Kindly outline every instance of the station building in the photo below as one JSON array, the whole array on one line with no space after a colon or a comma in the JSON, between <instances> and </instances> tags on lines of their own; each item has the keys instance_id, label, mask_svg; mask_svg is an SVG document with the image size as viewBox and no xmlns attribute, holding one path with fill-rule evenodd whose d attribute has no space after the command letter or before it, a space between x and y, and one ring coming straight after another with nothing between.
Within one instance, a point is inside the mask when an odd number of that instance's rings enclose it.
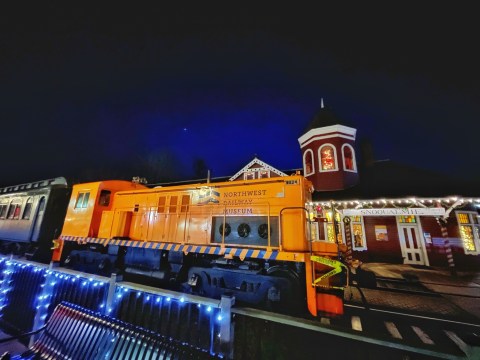
<instances>
[{"instance_id":1,"label":"station building","mask_svg":"<svg viewBox=\"0 0 480 360\"><path fill-rule=\"evenodd\" d=\"M453 271L470 270L480 265L480 228L479 217L480 199L467 192L467 188L456 179L449 178L445 175L388 160L375 160L369 143L358 144L356 137L357 129L338 119L330 109L324 106L322 101L321 108L298 139L303 167L295 170L303 173L314 185L313 202L306 205L311 215L311 235L313 241L339 242L347 245L347 261L382 262L423 266L448 267ZM231 177L231 181L290 175L291 171L282 172L256 157Z\"/></svg>"}]
</instances>

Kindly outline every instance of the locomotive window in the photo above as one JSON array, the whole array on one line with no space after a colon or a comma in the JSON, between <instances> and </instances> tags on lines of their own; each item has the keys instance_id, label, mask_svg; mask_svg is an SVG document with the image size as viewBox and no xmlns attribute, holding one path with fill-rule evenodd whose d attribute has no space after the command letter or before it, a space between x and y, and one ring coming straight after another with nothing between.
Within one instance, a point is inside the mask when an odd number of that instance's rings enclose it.
<instances>
[{"instance_id":1,"label":"locomotive window","mask_svg":"<svg viewBox=\"0 0 480 360\"><path fill-rule=\"evenodd\" d=\"M182 197L181 208L181 212L183 213L187 212L189 207L190 197L189 195L183 195Z\"/></svg>"},{"instance_id":2,"label":"locomotive window","mask_svg":"<svg viewBox=\"0 0 480 360\"><path fill-rule=\"evenodd\" d=\"M90 193L85 193L85 195L83 201L83 206L81 207L86 208L88 203Z\"/></svg>"},{"instance_id":3,"label":"locomotive window","mask_svg":"<svg viewBox=\"0 0 480 360\"><path fill-rule=\"evenodd\" d=\"M75 208L86 208L87 206L90 193L88 192L86 193L79 193L77 199L75 206Z\"/></svg>"},{"instance_id":4,"label":"locomotive window","mask_svg":"<svg viewBox=\"0 0 480 360\"><path fill-rule=\"evenodd\" d=\"M76 201L75 208L81 208L82 206L83 201L84 193L79 193Z\"/></svg>"},{"instance_id":5,"label":"locomotive window","mask_svg":"<svg viewBox=\"0 0 480 360\"><path fill-rule=\"evenodd\" d=\"M107 190L101 190L100 196L99 199L98 204L102 206L108 206L110 202L111 191Z\"/></svg>"},{"instance_id":6,"label":"locomotive window","mask_svg":"<svg viewBox=\"0 0 480 360\"><path fill-rule=\"evenodd\" d=\"M26 203L25 206L23 213L22 219L26 220L30 219L31 212L33 203L32 197L28 198Z\"/></svg>"}]
</instances>

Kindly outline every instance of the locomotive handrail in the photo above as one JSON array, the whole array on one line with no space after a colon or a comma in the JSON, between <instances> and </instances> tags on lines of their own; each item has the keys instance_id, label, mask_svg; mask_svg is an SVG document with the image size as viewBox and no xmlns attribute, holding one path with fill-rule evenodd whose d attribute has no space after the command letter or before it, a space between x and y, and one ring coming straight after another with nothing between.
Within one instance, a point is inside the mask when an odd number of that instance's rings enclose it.
<instances>
[{"instance_id":1,"label":"locomotive handrail","mask_svg":"<svg viewBox=\"0 0 480 360\"><path fill-rule=\"evenodd\" d=\"M211 217L220 216L223 218L223 224L226 224L229 216L228 209L234 206L226 204L214 204L202 205L194 204L189 206L187 211L181 212L168 212L167 207L159 213L157 205L131 206L124 206L113 209L114 214L124 212L135 213L142 218L137 220L141 222L143 227L141 239L135 239L138 241L148 242L179 243L180 239L182 244L189 244L187 238L189 226L188 227L189 220L193 219L197 214L195 210L206 209ZM152 216L155 214L166 216L176 216L180 219L183 215L184 226L182 231L181 238L176 240L170 238L164 239L153 239L151 230L153 226ZM267 248L267 251L282 250L283 242L281 236L281 229L279 229L279 235L278 244L272 245L273 240L271 231L272 221L272 204L268 201L255 202L255 206L262 206L261 212L258 215L266 217L267 233L264 239L268 241L261 246L255 246L260 249ZM220 241L216 243L212 241L205 245L218 246L224 248L228 245L235 245L235 247L244 247L249 248L256 247L251 245L245 246L239 243L231 244L226 244L226 226L224 225ZM111 235L114 224L112 220L109 225ZM212 228L212 233L217 230ZM243 208L247 205L239 205Z\"/></svg>"}]
</instances>

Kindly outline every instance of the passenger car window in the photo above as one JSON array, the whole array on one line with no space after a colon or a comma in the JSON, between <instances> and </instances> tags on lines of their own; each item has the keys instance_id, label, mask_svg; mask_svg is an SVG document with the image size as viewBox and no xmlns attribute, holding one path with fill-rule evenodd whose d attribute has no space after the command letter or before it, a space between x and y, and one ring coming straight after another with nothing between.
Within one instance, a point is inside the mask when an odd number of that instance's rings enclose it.
<instances>
[{"instance_id":1,"label":"passenger car window","mask_svg":"<svg viewBox=\"0 0 480 360\"><path fill-rule=\"evenodd\" d=\"M19 219L21 208L21 204L17 201L19 200L13 200L10 205L8 211L7 218L10 219Z\"/></svg>"},{"instance_id":2,"label":"passenger car window","mask_svg":"<svg viewBox=\"0 0 480 360\"><path fill-rule=\"evenodd\" d=\"M8 207L9 206L5 204L1 204L0 207L0 219L5 219Z\"/></svg>"},{"instance_id":3,"label":"passenger car window","mask_svg":"<svg viewBox=\"0 0 480 360\"><path fill-rule=\"evenodd\" d=\"M33 200L30 196L27 200L23 213L22 219L25 220L29 220L30 218L33 202Z\"/></svg>"}]
</instances>

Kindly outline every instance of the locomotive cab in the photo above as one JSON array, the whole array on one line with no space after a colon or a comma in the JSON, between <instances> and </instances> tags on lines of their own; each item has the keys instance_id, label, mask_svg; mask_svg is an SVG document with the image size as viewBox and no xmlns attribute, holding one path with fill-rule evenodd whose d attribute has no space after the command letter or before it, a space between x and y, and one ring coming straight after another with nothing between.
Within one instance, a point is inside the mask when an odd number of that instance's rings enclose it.
<instances>
[{"instance_id":1,"label":"locomotive cab","mask_svg":"<svg viewBox=\"0 0 480 360\"><path fill-rule=\"evenodd\" d=\"M72 191L65 218L62 233L59 240L55 240L52 261L63 261L64 265L72 267L82 271L107 275L113 265L106 267L106 263L111 264L114 257L105 254L109 248L103 246L89 245L99 251L91 251L81 244L87 243L89 239L97 239L98 233L103 212L111 209L113 205L114 194L118 191L123 190L131 190L147 188L141 184L125 181L109 180L111 181L93 182L73 185ZM65 240L68 240L67 246L64 250Z\"/></svg>"},{"instance_id":2,"label":"locomotive cab","mask_svg":"<svg viewBox=\"0 0 480 360\"><path fill-rule=\"evenodd\" d=\"M91 182L92 183L78 184L73 186L72 193L68 207L64 225L62 235L81 237L97 237L103 211L109 211L112 207L114 194L118 191L145 188L145 186L139 184L126 181L121 181L111 180L113 181Z\"/></svg>"}]
</instances>

